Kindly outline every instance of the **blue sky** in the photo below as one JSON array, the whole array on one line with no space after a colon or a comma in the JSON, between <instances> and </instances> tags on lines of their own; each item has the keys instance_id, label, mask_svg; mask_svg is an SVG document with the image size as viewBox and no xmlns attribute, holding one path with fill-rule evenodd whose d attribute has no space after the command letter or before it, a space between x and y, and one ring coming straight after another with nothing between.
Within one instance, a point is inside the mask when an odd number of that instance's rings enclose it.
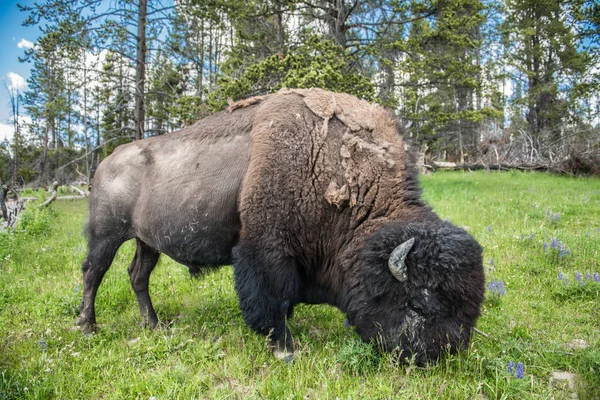
<instances>
[{"instance_id":1,"label":"blue sky","mask_svg":"<svg viewBox=\"0 0 600 400\"><path fill-rule=\"evenodd\" d=\"M26 80L29 76L30 65L26 63L20 63L17 58L24 54L26 42L33 43L38 37L40 32L39 27L23 27L22 23L27 17L26 12L20 12L17 6L17 3L25 5L33 4L34 0L20 0L16 1L8 0L0 0L0 44L0 141L4 140L9 128L12 131L10 120L10 103L9 96L3 82L10 84L15 81L20 81L19 77L10 74L16 74ZM18 47L21 42L21 48Z\"/></svg>"}]
</instances>

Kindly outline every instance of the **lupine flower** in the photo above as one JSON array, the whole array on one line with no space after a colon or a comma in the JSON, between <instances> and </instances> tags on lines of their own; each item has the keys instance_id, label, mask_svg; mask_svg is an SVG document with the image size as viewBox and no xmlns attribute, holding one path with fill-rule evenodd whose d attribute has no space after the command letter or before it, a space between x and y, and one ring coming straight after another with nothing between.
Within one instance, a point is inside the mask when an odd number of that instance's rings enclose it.
<instances>
[{"instance_id":1,"label":"lupine flower","mask_svg":"<svg viewBox=\"0 0 600 400\"><path fill-rule=\"evenodd\" d=\"M559 242L557 238L554 238L551 243L549 247L556 248L559 246Z\"/></svg>"},{"instance_id":2,"label":"lupine flower","mask_svg":"<svg viewBox=\"0 0 600 400\"><path fill-rule=\"evenodd\" d=\"M524 374L523 363L520 362L516 364L516 370L515 375L517 379L521 379L524 378Z\"/></svg>"},{"instance_id":3,"label":"lupine flower","mask_svg":"<svg viewBox=\"0 0 600 400\"><path fill-rule=\"evenodd\" d=\"M577 281L581 281L582 280L581 275L578 271L575 276L575 278Z\"/></svg>"},{"instance_id":4,"label":"lupine flower","mask_svg":"<svg viewBox=\"0 0 600 400\"><path fill-rule=\"evenodd\" d=\"M493 231L492 230L491 226L487 226L487 231L489 232Z\"/></svg>"},{"instance_id":5,"label":"lupine flower","mask_svg":"<svg viewBox=\"0 0 600 400\"><path fill-rule=\"evenodd\" d=\"M504 283L501 279L497 281L493 280L488 285L488 290L493 294L504 296L506 293Z\"/></svg>"},{"instance_id":6,"label":"lupine flower","mask_svg":"<svg viewBox=\"0 0 600 400\"><path fill-rule=\"evenodd\" d=\"M511 372L512 374L513 370L515 363L513 361L509 361L507 366L507 370L510 374Z\"/></svg>"},{"instance_id":7,"label":"lupine flower","mask_svg":"<svg viewBox=\"0 0 600 400\"><path fill-rule=\"evenodd\" d=\"M521 240L524 241L525 239L525 237L523 233L521 236Z\"/></svg>"},{"instance_id":8,"label":"lupine flower","mask_svg":"<svg viewBox=\"0 0 600 400\"><path fill-rule=\"evenodd\" d=\"M570 254L570 249L566 248L561 242L559 250L559 257L561 258L565 256L569 256L571 253Z\"/></svg>"},{"instance_id":9,"label":"lupine flower","mask_svg":"<svg viewBox=\"0 0 600 400\"><path fill-rule=\"evenodd\" d=\"M558 275L558 279L561 280L563 279L563 275L562 272L559 272Z\"/></svg>"},{"instance_id":10,"label":"lupine flower","mask_svg":"<svg viewBox=\"0 0 600 400\"><path fill-rule=\"evenodd\" d=\"M38 343L40 347L41 350L46 350L48 346L45 340L44 339L43 334L42 337L40 341Z\"/></svg>"},{"instance_id":11,"label":"lupine flower","mask_svg":"<svg viewBox=\"0 0 600 400\"><path fill-rule=\"evenodd\" d=\"M587 272L585 276L585 279L591 279L591 276L589 272Z\"/></svg>"},{"instance_id":12,"label":"lupine flower","mask_svg":"<svg viewBox=\"0 0 600 400\"><path fill-rule=\"evenodd\" d=\"M594 273L593 276L592 275L594 281L596 282L600 282L600 278L598 274L599 273Z\"/></svg>"},{"instance_id":13,"label":"lupine flower","mask_svg":"<svg viewBox=\"0 0 600 400\"><path fill-rule=\"evenodd\" d=\"M556 213L556 214L548 210L546 210L546 214L547 218L551 221L558 221L560 216L560 213Z\"/></svg>"}]
</instances>

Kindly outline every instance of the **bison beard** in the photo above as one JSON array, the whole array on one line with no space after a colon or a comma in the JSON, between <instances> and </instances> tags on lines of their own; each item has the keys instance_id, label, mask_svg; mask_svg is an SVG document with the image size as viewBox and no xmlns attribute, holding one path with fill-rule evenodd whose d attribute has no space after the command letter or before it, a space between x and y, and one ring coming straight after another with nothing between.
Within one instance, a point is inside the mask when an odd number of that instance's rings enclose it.
<instances>
[{"instance_id":1,"label":"bison beard","mask_svg":"<svg viewBox=\"0 0 600 400\"><path fill-rule=\"evenodd\" d=\"M95 325L94 299L99 285L118 247L126 239L137 237L137 250L129 272L144 321L153 326L159 323L148 293L148 279L161 251L194 270L234 262L235 288L244 320L253 330L267 336L276 356L290 360L295 348L285 321L298 303L328 303L342 310L363 340L376 342L383 351L398 351L402 359L413 359L419 364L437 360L443 350L458 351L466 346L479 313L485 287L480 246L467 232L439 219L421 200L413 157L398 131L395 118L380 108L350 96L315 89L288 91L236 103L226 112L208 118L178 133L140 141L121 147L98 168L90 203L89 255L83 263L84 293L79 323L88 331ZM185 187L173 212L162 207L175 188ZM157 188L167 189L163 196Z\"/></svg>"}]
</instances>

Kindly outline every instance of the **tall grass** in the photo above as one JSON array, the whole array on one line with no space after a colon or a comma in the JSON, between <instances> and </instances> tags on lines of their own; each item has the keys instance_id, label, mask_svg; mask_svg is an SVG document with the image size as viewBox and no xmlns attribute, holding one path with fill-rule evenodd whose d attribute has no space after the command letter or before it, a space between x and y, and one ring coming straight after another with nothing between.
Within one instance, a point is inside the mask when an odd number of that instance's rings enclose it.
<instances>
[{"instance_id":1,"label":"tall grass","mask_svg":"<svg viewBox=\"0 0 600 400\"><path fill-rule=\"evenodd\" d=\"M151 279L151 294L163 325L155 331L143 330L135 297L130 287L127 268L134 251L132 242L122 246L100 289L97 302L98 334L85 336L73 326L81 296L80 264L85 254L85 241L81 233L87 213L86 201L54 202L52 211L30 216L29 225L14 233L0 235L0 398L107 398L111 399L248 398L393 398L420 399L570 398L574 392L581 398L600 399L600 282L595 282L593 273L600 273L600 179L578 179L533 173L447 172L422 178L425 198L441 217L469 230L483 245L487 278L490 287L477 328L485 334L476 334L467 352L443 358L438 365L425 368L397 364L391 355L379 354L344 324L344 314L329 306L299 306L289 325L298 343L299 357L290 365L275 360L267 350L264 338L251 332L242 321L233 286L230 266L197 280L190 278L186 268L163 256ZM577 376L574 390L564 381L551 381L552 372L567 371ZM516 363L522 363L523 377L516 375ZM510 373L509 362L515 363Z\"/></svg>"}]
</instances>

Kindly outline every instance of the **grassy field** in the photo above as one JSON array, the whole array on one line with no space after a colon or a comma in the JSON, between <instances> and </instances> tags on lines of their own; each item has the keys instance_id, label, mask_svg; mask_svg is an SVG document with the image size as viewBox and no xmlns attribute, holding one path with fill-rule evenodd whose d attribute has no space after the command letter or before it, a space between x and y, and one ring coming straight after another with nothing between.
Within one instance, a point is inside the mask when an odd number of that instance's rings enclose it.
<instances>
[{"instance_id":1,"label":"grassy field","mask_svg":"<svg viewBox=\"0 0 600 400\"><path fill-rule=\"evenodd\" d=\"M84 257L86 244L81 232L87 213L86 201L54 202L50 212L28 212L21 224L22 232L0 235L0 398L68 399L72 398L145 399L212 398L357 398L456 399L563 398L600 399L600 281L600 234L600 179L579 179L534 173L447 172L421 178L425 198L441 217L469 230L483 245L488 291L476 334L467 352L445 358L437 365L426 368L395 364L393 357L376 353L370 345L361 342L351 328L345 327L343 314L330 306L299 306L289 325L300 349L298 359L289 365L275 360L265 346L265 339L246 328L238 309L230 266L199 279L191 279L184 267L163 256L151 278L151 295L164 326L154 331L144 330L126 269L133 254L133 243L125 243L101 286L96 307L100 331L94 336L84 336L74 326L81 295L80 263ZM560 372L573 374L573 389L567 380L551 378Z\"/></svg>"}]
</instances>

